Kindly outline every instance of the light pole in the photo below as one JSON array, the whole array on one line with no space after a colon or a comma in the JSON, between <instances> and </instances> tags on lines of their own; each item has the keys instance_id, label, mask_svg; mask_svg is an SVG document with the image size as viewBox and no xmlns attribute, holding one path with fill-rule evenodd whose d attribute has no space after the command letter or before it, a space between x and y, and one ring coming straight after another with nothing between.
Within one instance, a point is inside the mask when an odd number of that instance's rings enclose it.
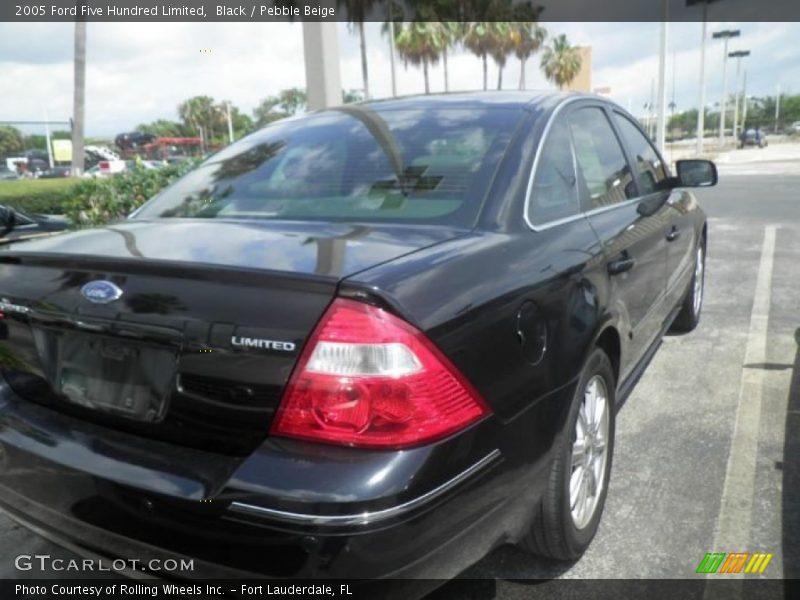
<instances>
[{"instance_id":1,"label":"light pole","mask_svg":"<svg viewBox=\"0 0 800 600\"><path fill-rule=\"evenodd\" d=\"M389 35L390 39L389 42L390 58L391 80L392 98L396 97L397 95L396 77L395 54L395 25L391 11L388 24L389 26Z\"/></svg>"},{"instance_id":2,"label":"light pole","mask_svg":"<svg viewBox=\"0 0 800 600\"><path fill-rule=\"evenodd\" d=\"M744 129L746 125L746 119L748 106L747 87L747 70L745 67L744 71L743 76L742 99L743 97L742 120L742 128Z\"/></svg>"},{"instance_id":3,"label":"light pole","mask_svg":"<svg viewBox=\"0 0 800 600\"><path fill-rule=\"evenodd\" d=\"M780 105L781 93L781 85L777 83L776 94L775 122L774 131L777 135L779 124Z\"/></svg>"},{"instance_id":4,"label":"light pole","mask_svg":"<svg viewBox=\"0 0 800 600\"><path fill-rule=\"evenodd\" d=\"M227 122L229 137L229 143L233 143L234 139L234 135L232 119L231 110L231 102L226 100L225 104L226 110Z\"/></svg>"},{"instance_id":5,"label":"light pole","mask_svg":"<svg viewBox=\"0 0 800 600\"><path fill-rule=\"evenodd\" d=\"M49 118L47 109L43 108L45 120L45 132L47 148L49 169L53 169L54 165L52 147L51 137L49 123Z\"/></svg>"},{"instance_id":6,"label":"light pole","mask_svg":"<svg viewBox=\"0 0 800 600\"><path fill-rule=\"evenodd\" d=\"M737 141L737 128L739 113L739 103L740 81L741 59L750 55L750 50L741 50L728 53L728 58L736 58L737 62L736 71L735 104L734 109L733 134L734 141Z\"/></svg>"},{"instance_id":7,"label":"light pole","mask_svg":"<svg viewBox=\"0 0 800 600\"><path fill-rule=\"evenodd\" d=\"M663 20L661 24L659 60L658 101L656 129L656 143L659 150L663 155L665 150L666 136L666 59L668 40L668 24L667 20L668 16L667 2L664 0L664 13Z\"/></svg>"},{"instance_id":8,"label":"light pole","mask_svg":"<svg viewBox=\"0 0 800 600\"><path fill-rule=\"evenodd\" d=\"M686 0L686 7L702 4L703 9L702 28L700 54L700 94L698 108L697 129L696 150L697 154L703 153L704 131L705 127L704 123L706 99L705 96L705 50L707 35L707 16L708 4L717 0Z\"/></svg>"},{"instance_id":9,"label":"light pole","mask_svg":"<svg viewBox=\"0 0 800 600\"><path fill-rule=\"evenodd\" d=\"M719 140L720 146L724 146L724 140L727 92L727 72L728 42L731 37L740 37L740 30L723 30L718 32L714 32L711 36L715 39L723 39L724 44L723 53L723 72L722 97L720 115L720 119Z\"/></svg>"},{"instance_id":10,"label":"light pole","mask_svg":"<svg viewBox=\"0 0 800 600\"><path fill-rule=\"evenodd\" d=\"M74 178L82 175L85 165L84 134L85 106L87 24L85 20L75 22L74 55L74 75L73 108L72 149L71 174Z\"/></svg>"},{"instance_id":11,"label":"light pole","mask_svg":"<svg viewBox=\"0 0 800 600\"><path fill-rule=\"evenodd\" d=\"M307 105L309 111L341 105L343 100L342 95L337 24L332 21L321 22L305 21L302 24L306 82L308 101Z\"/></svg>"}]
</instances>

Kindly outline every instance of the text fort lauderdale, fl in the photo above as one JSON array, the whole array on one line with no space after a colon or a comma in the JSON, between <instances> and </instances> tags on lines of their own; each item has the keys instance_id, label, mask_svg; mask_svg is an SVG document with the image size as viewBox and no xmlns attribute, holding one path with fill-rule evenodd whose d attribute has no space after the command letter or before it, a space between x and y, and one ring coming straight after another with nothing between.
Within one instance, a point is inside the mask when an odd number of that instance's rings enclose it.
<instances>
[{"instance_id":1,"label":"text fort lauderdale, fl","mask_svg":"<svg viewBox=\"0 0 800 600\"><path fill-rule=\"evenodd\" d=\"M115 5L95 6L84 4L79 6L65 7L52 6L53 16L74 16L97 17L195 17L205 18L208 16L205 6L192 7L183 5L171 5L167 4L147 6L127 6ZM258 5L245 8L244 6L216 5L214 17L291 17L310 16L326 18L334 16L334 8L307 5L302 7L274 5Z\"/></svg>"}]
</instances>

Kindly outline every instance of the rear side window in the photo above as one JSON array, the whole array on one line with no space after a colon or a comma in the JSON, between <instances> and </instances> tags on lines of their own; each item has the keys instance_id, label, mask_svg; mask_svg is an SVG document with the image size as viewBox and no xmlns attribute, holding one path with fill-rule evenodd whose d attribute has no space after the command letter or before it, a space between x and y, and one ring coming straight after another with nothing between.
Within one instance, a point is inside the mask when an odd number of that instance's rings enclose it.
<instances>
[{"instance_id":1,"label":"rear side window","mask_svg":"<svg viewBox=\"0 0 800 600\"><path fill-rule=\"evenodd\" d=\"M646 195L657 191L662 188L667 177L663 163L650 142L638 128L626 117L615 112L614 116L623 137L634 158L634 166L638 175L642 195Z\"/></svg>"},{"instance_id":2,"label":"rear side window","mask_svg":"<svg viewBox=\"0 0 800 600\"><path fill-rule=\"evenodd\" d=\"M388 110L363 106L350 106L272 125L221 151L145 205L135 218L160 218L164 217L419 222L469 225L475 221L490 182L523 113L519 110L496 107Z\"/></svg>"},{"instance_id":3,"label":"rear side window","mask_svg":"<svg viewBox=\"0 0 800 600\"><path fill-rule=\"evenodd\" d=\"M580 211L580 207L575 170L575 161L568 127L562 118L554 121L542 148L536 168L528 209L528 219L533 226L577 215Z\"/></svg>"},{"instance_id":4,"label":"rear side window","mask_svg":"<svg viewBox=\"0 0 800 600\"><path fill-rule=\"evenodd\" d=\"M570 114L569 119L577 162L578 171L584 182L588 192L591 209L609 206L636 197L636 190L627 161L618 140L604 111L595 107L588 107L575 110Z\"/></svg>"}]
</instances>

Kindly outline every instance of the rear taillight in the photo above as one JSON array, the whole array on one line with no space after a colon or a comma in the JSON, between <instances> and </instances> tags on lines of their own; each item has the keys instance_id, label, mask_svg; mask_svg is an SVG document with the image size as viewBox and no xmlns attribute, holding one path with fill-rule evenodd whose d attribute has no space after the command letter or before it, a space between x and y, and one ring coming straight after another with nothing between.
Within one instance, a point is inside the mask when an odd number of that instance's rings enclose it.
<instances>
[{"instance_id":1,"label":"rear taillight","mask_svg":"<svg viewBox=\"0 0 800 600\"><path fill-rule=\"evenodd\" d=\"M379 308L349 299L336 299L328 309L309 340L288 384L271 429L271 434L363 447L396 448L412 446L442 438L468 426L490 412L480 395L423 333L399 318Z\"/></svg>"}]
</instances>

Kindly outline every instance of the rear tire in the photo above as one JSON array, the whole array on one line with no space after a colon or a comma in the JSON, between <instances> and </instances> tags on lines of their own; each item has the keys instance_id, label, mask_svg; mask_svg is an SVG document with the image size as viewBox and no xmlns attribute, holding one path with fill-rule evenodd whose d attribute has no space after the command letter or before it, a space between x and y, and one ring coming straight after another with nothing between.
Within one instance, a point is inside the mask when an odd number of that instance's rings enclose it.
<instances>
[{"instance_id":1,"label":"rear tire","mask_svg":"<svg viewBox=\"0 0 800 600\"><path fill-rule=\"evenodd\" d=\"M575 560L583 554L595 536L601 517L607 492L613 454L615 425L614 412L616 383L612 365L606 353L597 348L592 352L582 370L564 430L558 435L554 447L555 456L546 490L536 511L531 527L519 544L526 551L552 559L570 561Z\"/></svg>"},{"instance_id":2,"label":"rear tire","mask_svg":"<svg viewBox=\"0 0 800 600\"><path fill-rule=\"evenodd\" d=\"M672 324L671 330L675 332L689 332L695 329L698 325L702 309L702 304L704 293L705 267L705 244L702 238L695 252L695 269L686 295L683 301L681 309Z\"/></svg>"}]
</instances>

